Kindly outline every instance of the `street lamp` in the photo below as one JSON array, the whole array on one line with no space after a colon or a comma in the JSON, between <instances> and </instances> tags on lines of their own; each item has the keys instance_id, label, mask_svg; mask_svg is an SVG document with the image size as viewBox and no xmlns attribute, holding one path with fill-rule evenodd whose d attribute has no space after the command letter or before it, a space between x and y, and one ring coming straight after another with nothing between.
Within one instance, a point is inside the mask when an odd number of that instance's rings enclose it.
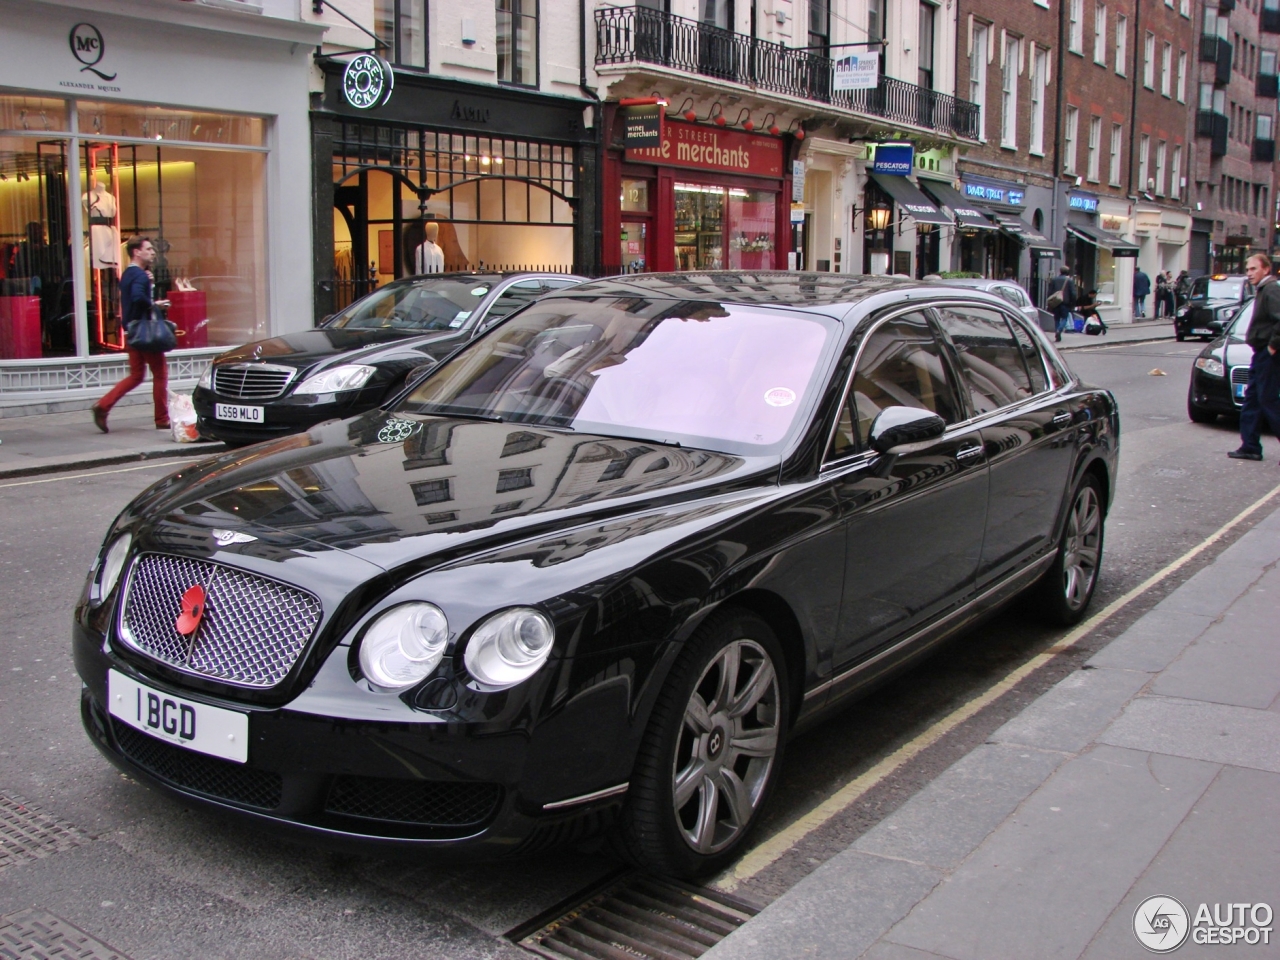
<instances>
[{"instance_id":1,"label":"street lamp","mask_svg":"<svg viewBox=\"0 0 1280 960\"><path fill-rule=\"evenodd\" d=\"M886 229L889 222L891 211L888 205L882 200L878 200L868 211L871 225L874 231L882 231Z\"/></svg>"}]
</instances>

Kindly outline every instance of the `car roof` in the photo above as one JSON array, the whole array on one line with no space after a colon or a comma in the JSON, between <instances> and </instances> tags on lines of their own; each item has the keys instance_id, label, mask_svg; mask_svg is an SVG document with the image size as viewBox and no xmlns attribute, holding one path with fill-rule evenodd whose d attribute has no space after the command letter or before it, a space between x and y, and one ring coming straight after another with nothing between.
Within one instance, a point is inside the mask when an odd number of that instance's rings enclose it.
<instances>
[{"instance_id":1,"label":"car roof","mask_svg":"<svg viewBox=\"0 0 1280 960\"><path fill-rule=\"evenodd\" d=\"M546 299L561 297L637 297L810 307L851 305L878 294L897 292L937 290L938 284L894 277L777 271L703 271L697 272L630 274L592 281L547 295Z\"/></svg>"},{"instance_id":2,"label":"car roof","mask_svg":"<svg viewBox=\"0 0 1280 960\"><path fill-rule=\"evenodd\" d=\"M414 282L425 280L469 280L494 282L518 278L539 278L560 277L579 280L586 279L575 275L549 271L457 271L410 275L384 284Z\"/></svg>"}]
</instances>

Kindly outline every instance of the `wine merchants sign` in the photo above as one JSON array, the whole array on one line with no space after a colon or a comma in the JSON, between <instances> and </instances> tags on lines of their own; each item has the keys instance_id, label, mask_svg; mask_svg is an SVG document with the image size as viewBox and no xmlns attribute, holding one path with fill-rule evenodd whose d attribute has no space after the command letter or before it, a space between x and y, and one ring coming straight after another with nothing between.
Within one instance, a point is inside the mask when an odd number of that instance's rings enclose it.
<instances>
[{"instance_id":1,"label":"wine merchants sign","mask_svg":"<svg viewBox=\"0 0 1280 960\"><path fill-rule=\"evenodd\" d=\"M780 179L783 175L783 142L777 138L668 120L660 147L626 149L626 160L633 162L648 163Z\"/></svg>"}]
</instances>

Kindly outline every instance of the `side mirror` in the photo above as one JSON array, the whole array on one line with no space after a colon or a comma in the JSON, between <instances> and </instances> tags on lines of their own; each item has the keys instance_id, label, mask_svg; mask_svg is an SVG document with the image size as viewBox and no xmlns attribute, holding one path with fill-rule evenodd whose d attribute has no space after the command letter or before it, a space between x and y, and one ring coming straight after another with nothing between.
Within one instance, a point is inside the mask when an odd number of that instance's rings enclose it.
<instances>
[{"instance_id":1,"label":"side mirror","mask_svg":"<svg viewBox=\"0 0 1280 960\"><path fill-rule=\"evenodd\" d=\"M883 410L873 421L870 432L870 445L877 452L883 454L900 445L936 439L942 436L946 427L945 421L939 416L927 410L901 406L892 406Z\"/></svg>"}]
</instances>

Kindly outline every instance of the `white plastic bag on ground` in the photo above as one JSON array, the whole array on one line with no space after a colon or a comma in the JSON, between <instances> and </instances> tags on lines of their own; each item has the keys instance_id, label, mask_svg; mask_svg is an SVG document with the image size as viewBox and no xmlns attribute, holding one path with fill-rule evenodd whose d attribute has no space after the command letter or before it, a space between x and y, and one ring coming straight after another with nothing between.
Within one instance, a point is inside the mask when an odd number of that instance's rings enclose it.
<instances>
[{"instance_id":1,"label":"white plastic bag on ground","mask_svg":"<svg viewBox=\"0 0 1280 960\"><path fill-rule=\"evenodd\" d=\"M190 394L176 392L169 389L167 404L173 439L178 443L195 442L200 438L197 429L197 417Z\"/></svg>"}]
</instances>

